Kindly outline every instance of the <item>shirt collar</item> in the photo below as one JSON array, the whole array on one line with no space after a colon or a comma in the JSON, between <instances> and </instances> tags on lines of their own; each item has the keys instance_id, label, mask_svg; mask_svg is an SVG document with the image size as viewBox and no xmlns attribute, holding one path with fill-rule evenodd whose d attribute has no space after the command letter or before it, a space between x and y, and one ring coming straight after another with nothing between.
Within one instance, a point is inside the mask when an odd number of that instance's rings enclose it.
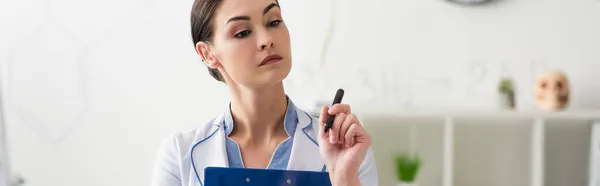
<instances>
[{"instance_id":1,"label":"shirt collar","mask_svg":"<svg viewBox=\"0 0 600 186\"><path fill-rule=\"evenodd\" d=\"M294 136L294 132L298 123L298 119L295 107L293 103L289 98L290 97L286 96L287 102L287 107L286 112L284 118L284 129L288 136L292 137ZM224 127L226 135L227 137L231 133L234 127L233 116L232 118L231 107L231 103L229 103L229 105L224 116Z\"/></svg>"}]
</instances>

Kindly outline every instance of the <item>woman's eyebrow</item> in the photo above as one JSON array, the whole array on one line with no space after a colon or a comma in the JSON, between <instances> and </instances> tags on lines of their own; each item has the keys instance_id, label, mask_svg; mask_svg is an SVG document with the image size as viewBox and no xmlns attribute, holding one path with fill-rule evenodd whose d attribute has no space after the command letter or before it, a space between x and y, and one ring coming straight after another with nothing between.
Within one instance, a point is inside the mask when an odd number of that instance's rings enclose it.
<instances>
[{"instance_id":1,"label":"woman's eyebrow","mask_svg":"<svg viewBox=\"0 0 600 186\"><path fill-rule=\"evenodd\" d=\"M268 11L274 7L279 7L279 5L275 3L272 3L266 7L263 12L263 15L267 13Z\"/></svg>"},{"instance_id":2,"label":"woman's eyebrow","mask_svg":"<svg viewBox=\"0 0 600 186\"><path fill-rule=\"evenodd\" d=\"M251 18L248 16L236 16L231 18L225 23L227 24L234 21L243 21L241 20L249 21ZM279 7L279 5L275 3L270 3L263 11L263 15L270 11L271 9L275 7Z\"/></svg>"},{"instance_id":3,"label":"woman's eyebrow","mask_svg":"<svg viewBox=\"0 0 600 186\"><path fill-rule=\"evenodd\" d=\"M235 21L245 20L247 21L251 19L249 16L237 16L230 18L227 22L226 24L230 22Z\"/></svg>"}]
</instances>

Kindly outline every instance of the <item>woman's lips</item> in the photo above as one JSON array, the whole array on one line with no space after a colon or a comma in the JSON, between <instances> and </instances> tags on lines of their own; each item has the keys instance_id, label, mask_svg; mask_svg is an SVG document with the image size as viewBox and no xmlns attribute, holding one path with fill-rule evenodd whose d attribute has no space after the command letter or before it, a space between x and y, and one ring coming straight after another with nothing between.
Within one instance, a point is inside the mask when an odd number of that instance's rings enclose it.
<instances>
[{"instance_id":1,"label":"woman's lips","mask_svg":"<svg viewBox=\"0 0 600 186\"><path fill-rule=\"evenodd\" d=\"M270 55L266 57L265 57L259 65L260 66L266 65L269 64L276 63L280 61L282 61L280 60L284 58L279 55L273 54L274 55Z\"/></svg>"}]
</instances>

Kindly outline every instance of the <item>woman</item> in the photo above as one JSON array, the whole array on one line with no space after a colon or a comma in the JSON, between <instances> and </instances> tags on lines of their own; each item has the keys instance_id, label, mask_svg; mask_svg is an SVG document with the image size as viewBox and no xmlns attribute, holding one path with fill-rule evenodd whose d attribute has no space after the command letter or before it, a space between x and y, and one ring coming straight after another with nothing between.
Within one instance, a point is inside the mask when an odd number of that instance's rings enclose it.
<instances>
[{"instance_id":1,"label":"woman","mask_svg":"<svg viewBox=\"0 0 600 186\"><path fill-rule=\"evenodd\" d=\"M279 5L276 0L196 0L193 6L191 21L192 35L196 50L209 69L211 76L225 84L230 89L232 97L230 103L223 114L193 130L177 134L167 139L162 145L154 171L153 185L162 186L179 186L202 185L204 181L204 170L207 166L318 171L327 171L334 186L367 185L378 185L378 181L374 158L370 146L371 140L356 117L351 112L349 105L337 104L330 108L324 106L318 119L295 107L290 98L285 94L282 82L291 70L291 54L289 33L283 21ZM336 115L333 126L328 132L324 132L324 122L328 114Z\"/></svg>"}]
</instances>

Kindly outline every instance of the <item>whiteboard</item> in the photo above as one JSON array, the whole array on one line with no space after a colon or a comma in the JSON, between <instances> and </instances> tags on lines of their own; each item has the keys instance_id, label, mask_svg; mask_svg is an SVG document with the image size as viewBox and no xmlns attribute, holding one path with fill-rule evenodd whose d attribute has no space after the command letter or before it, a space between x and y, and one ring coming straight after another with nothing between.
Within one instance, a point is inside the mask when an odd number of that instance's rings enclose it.
<instances>
[{"instance_id":1,"label":"whiteboard","mask_svg":"<svg viewBox=\"0 0 600 186\"><path fill-rule=\"evenodd\" d=\"M2 109L0 109L0 186L8 186L9 184L9 171L10 169L8 155L8 149L6 146L6 136L4 127L4 123L2 117Z\"/></svg>"},{"instance_id":2,"label":"whiteboard","mask_svg":"<svg viewBox=\"0 0 600 186\"><path fill-rule=\"evenodd\" d=\"M7 142L5 113L4 96L3 98L5 80L2 74L4 74L6 68L0 64L0 186L8 186L9 184L10 167L8 155L9 155L8 148L7 146L8 142Z\"/></svg>"},{"instance_id":3,"label":"whiteboard","mask_svg":"<svg viewBox=\"0 0 600 186\"><path fill-rule=\"evenodd\" d=\"M294 68L288 86L302 96L306 94L306 87L315 87L314 99L328 100L339 86L347 89L348 101L355 103L383 105L411 109L422 108L426 109L435 108L458 109L468 108L485 109L496 109L500 106L496 87L502 77L515 79L518 109L537 110L533 90L538 75L546 69L557 69L565 72L571 83L572 95L571 109L600 109L599 99L600 84L595 81L600 64L600 55L593 51L600 39L596 33L600 30L598 2L579 0L567 3L556 1L504 1L483 6L468 7L458 6L442 1L378 1L372 2L348 1L333 3L282 1L292 7L302 7L283 11L295 21L288 24L293 35ZM308 45L326 43L328 47L301 48ZM308 10L317 16L305 16ZM566 13L557 13L565 8ZM332 26L333 34L328 34Z\"/></svg>"}]
</instances>

